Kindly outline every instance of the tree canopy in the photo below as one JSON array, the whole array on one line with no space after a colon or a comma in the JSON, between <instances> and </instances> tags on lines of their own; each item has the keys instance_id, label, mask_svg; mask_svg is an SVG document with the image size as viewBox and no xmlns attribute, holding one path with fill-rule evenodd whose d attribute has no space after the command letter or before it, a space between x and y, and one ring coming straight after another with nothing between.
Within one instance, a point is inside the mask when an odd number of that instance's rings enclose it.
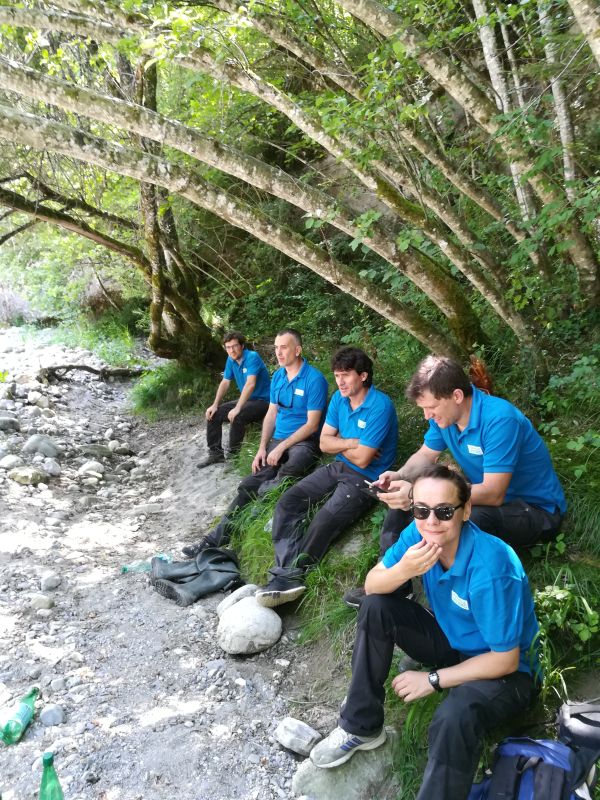
<instances>
[{"instance_id":1,"label":"tree canopy","mask_svg":"<svg viewBox=\"0 0 600 800\"><path fill-rule=\"evenodd\" d=\"M150 292L150 346L170 358L193 352L209 361L216 353L203 309L215 297L240 296L247 281L268 276L276 263L289 273L306 268L408 333L429 350L464 355L501 335L542 363L549 339L565 316L594 313L600 292L598 261L599 210L598 139L600 16L592 4L578 0L526 0L518 4L485 1L381 4L373 0L274 0L270 2L105 0L26 1L0 7L0 207L0 244L35 235L41 221L105 247L138 271ZM274 250L263 265L248 266L255 239Z\"/></svg>"}]
</instances>

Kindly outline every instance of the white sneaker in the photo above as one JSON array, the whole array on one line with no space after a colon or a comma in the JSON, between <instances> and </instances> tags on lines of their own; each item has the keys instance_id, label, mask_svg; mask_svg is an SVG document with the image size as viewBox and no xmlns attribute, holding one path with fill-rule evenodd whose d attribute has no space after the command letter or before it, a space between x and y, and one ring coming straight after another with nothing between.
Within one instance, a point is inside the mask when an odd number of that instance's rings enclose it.
<instances>
[{"instance_id":1,"label":"white sneaker","mask_svg":"<svg viewBox=\"0 0 600 800\"><path fill-rule=\"evenodd\" d=\"M321 768L331 768L342 764L349 760L357 750L372 750L382 745L386 740L385 727L376 736L358 736L347 732L340 727L336 727L330 734L313 748L310 754L310 758L314 765Z\"/></svg>"}]
</instances>

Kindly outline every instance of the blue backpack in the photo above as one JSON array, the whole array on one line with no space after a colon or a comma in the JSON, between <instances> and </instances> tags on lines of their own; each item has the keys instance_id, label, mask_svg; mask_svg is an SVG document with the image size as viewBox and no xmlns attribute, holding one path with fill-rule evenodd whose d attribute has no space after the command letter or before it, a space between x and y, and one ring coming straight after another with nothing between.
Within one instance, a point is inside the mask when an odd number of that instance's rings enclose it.
<instances>
[{"instance_id":1,"label":"blue backpack","mask_svg":"<svg viewBox=\"0 0 600 800\"><path fill-rule=\"evenodd\" d=\"M559 741L524 738L508 738L499 743L495 751L491 775L472 787L468 800L591 800L591 791L595 783L595 762L600 756L600 750L580 747L575 750Z\"/></svg>"}]
</instances>

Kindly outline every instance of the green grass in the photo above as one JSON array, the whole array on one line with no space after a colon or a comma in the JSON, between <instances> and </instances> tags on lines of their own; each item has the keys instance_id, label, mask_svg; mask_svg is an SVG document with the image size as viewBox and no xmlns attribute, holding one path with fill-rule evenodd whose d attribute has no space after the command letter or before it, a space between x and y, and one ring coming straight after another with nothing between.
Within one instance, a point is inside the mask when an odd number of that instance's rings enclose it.
<instances>
[{"instance_id":1,"label":"green grass","mask_svg":"<svg viewBox=\"0 0 600 800\"><path fill-rule=\"evenodd\" d=\"M193 411L204 414L204 409L213 401L215 389L215 378L206 371L199 368L184 367L174 361L164 366L161 366L142 376L136 383L130 393L134 412L152 419Z\"/></svg>"},{"instance_id":2,"label":"green grass","mask_svg":"<svg viewBox=\"0 0 600 800\"><path fill-rule=\"evenodd\" d=\"M140 359L135 355L135 338L129 329L113 317L107 316L94 323L82 317L70 323L64 323L53 331L51 341L75 348L80 347L90 350L109 365L114 366L129 366L140 363Z\"/></svg>"}]
</instances>

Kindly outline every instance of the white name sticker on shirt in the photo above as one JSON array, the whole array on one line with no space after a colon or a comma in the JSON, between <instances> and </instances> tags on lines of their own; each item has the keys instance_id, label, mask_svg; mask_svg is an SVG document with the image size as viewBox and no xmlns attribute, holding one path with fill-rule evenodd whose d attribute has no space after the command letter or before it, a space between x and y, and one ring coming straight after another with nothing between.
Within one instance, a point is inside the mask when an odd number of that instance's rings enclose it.
<instances>
[{"instance_id":1,"label":"white name sticker on shirt","mask_svg":"<svg viewBox=\"0 0 600 800\"><path fill-rule=\"evenodd\" d=\"M366 428L366 421L364 420L359 419L357 423L358 427L362 429Z\"/></svg>"},{"instance_id":2,"label":"white name sticker on shirt","mask_svg":"<svg viewBox=\"0 0 600 800\"><path fill-rule=\"evenodd\" d=\"M304 389L298 388L296 388L294 393L299 396L304 396Z\"/></svg>"},{"instance_id":3,"label":"white name sticker on shirt","mask_svg":"<svg viewBox=\"0 0 600 800\"><path fill-rule=\"evenodd\" d=\"M243 373L247 373L247 368L243 368L242 371Z\"/></svg>"},{"instance_id":4,"label":"white name sticker on shirt","mask_svg":"<svg viewBox=\"0 0 600 800\"><path fill-rule=\"evenodd\" d=\"M462 598L453 590L451 593L451 598L454 603L460 607L465 610L469 610L469 605L467 600Z\"/></svg>"},{"instance_id":5,"label":"white name sticker on shirt","mask_svg":"<svg viewBox=\"0 0 600 800\"><path fill-rule=\"evenodd\" d=\"M475 455L483 455L483 451L481 447L477 445L467 444L467 448L470 454Z\"/></svg>"}]
</instances>

